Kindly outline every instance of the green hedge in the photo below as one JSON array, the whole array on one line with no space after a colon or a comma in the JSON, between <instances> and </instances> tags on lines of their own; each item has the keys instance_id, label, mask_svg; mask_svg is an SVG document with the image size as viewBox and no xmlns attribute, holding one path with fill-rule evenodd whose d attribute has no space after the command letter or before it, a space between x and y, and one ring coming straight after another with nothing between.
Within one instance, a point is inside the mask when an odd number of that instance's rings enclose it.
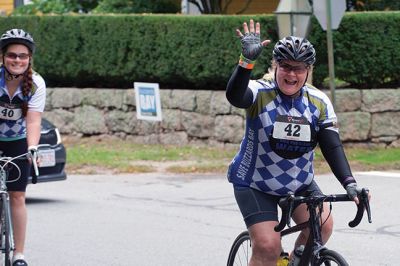
<instances>
[{"instance_id":1,"label":"green hedge","mask_svg":"<svg viewBox=\"0 0 400 266\"><path fill-rule=\"evenodd\" d=\"M366 13L346 13L341 22L339 29L333 32L334 47L335 75L336 77L349 83L354 87L366 88L377 87L400 87L400 48L399 44L400 36L400 12L368 12ZM328 76L328 66L326 32L322 31L316 20L313 20L314 26L309 38L311 42L315 45L317 52L317 56L316 69L314 73L314 77L316 84L321 84L324 78Z\"/></svg>"},{"instance_id":2,"label":"green hedge","mask_svg":"<svg viewBox=\"0 0 400 266\"><path fill-rule=\"evenodd\" d=\"M49 86L104 87L131 88L134 81L149 82L159 82L163 88L223 89L238 59L240 52L240 43L235 34L235 28L240 27L243 21L248 21L250 16L216 16L150 15L111 15L107 16L85 15L72 15L68 16L34 16L0 17L0 32L10 28L21 27L32 33L38 47L34 65L36 70L43 75ZM399 86L400 74L400 51L399 47L400 29L400 12L384 12L382 13L366 13L346 14L338 31L334 31L335 65L336 77L350 83L354 87ZM326 36L315 19L309 39L315 45L317 52L317 60L314 75L314 83L319 86L328 75L327 62ZM261 22L263 35L274 43L278 40L275 18L270 15L251 16ZM252 75L259 78L267 69L271 60L272 43L264 50Z\"/></svg>"}]
</instances>

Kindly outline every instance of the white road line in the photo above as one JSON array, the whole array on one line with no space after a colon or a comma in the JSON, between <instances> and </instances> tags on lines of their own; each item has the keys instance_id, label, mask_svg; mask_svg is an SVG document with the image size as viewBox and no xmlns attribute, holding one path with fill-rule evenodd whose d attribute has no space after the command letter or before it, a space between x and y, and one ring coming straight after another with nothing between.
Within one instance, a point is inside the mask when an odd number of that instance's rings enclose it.
<instances>
[{"instance_id":1,"label":"white road line","mask_svg":"<svg viewBox=\"0 0 400 266\"><path fill-rule=\"evenodd\" d=\"M399 177L400 179L400 172L393 172L375 171L370 171L366 172L355 172L356 177L358 175L378 176L391 177Z\"/></svg>"}]
</instances>

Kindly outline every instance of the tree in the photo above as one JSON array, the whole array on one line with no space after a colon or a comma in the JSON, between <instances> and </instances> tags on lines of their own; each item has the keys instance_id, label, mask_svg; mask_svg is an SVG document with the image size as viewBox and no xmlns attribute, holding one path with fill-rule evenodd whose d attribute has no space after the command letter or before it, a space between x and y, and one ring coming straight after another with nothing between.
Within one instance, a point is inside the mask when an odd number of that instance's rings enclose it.
<instances>
[{"instance_id":1,"label":"tree","mask_svg":"<svg viewBox=\"0 0 400 266\"><path fill-rule=\"evenodd\" d=\"M180 11L180 7L176 5L176 4L169 0L151 0L153 1L143 0L101 0L99 4L95 10L94 8L94 13L176 13Z\"/></svg>"},{"instance_id":2,"label":"tree","mask_svg":"<svg viewBox=\"0 0 400 266\"><path fill-rule=\"evenodd\" d=\"M18 7L13 11L12 15L24 14L28 15L45 14L53 13L54 14L63 14L72 12L81 13L87 13L89 12L98 5L99 0L33 0L30 4L23 5Z\"/></svg>"},{"instance_id":3,"label":"tree","mask_svg":"<svg viewBox=\"0 0 400 266\"><path fill-rule=\"evenodd\" d=\"M14 10L13 15L24 14L32 15L41 14L47 14L51 13L55 14L78 13L89 13L93 12L100 13L174 13L179 12L180 8L170 0L155 0L151 1L143 0L32 0L32 3L26 5L20 6Z\"/></svg>"},{"instance_id":4,"label":"tree","mask_svg":"<svg viewBox=\"0 0 400 266\"><path fill-rule=\"evenodd\" d=\"M226 14L229 6L232 2L232 0L188 0L188 2L193 4L198 8L201 13L206 14ZM246 0L242 2L245 2L242 9L235 13L238 14L242 14L249 6L252 1L253 0Z\"/></svg>"},{"instance_id":5,"label":"tree","mask_svg":"<svg viewBox=\"0 0 400 266\"><path fill-rule=\"evenodd\" d=\"M347 0L347 6L349 11L381 11L396 10L400 10L400 1L396 0Z\"/></svg>"}]
</instances>

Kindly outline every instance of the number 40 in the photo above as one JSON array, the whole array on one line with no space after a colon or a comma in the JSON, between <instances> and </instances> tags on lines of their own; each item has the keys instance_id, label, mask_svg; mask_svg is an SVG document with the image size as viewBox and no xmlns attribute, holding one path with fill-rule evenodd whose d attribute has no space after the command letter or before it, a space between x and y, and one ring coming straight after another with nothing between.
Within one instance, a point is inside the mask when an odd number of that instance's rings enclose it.
<instances>
[{"instance_id":1,"label":"number 40","mask_svg":"<svg viewBox=\"0 0 400 266\"><path fill-rule=\"evenodd\" d=\"M13 117L14 113L15 112L11 109L6 109L6 108L1 111L1 112L4 117Z\"/></svg>"}]
</instances>

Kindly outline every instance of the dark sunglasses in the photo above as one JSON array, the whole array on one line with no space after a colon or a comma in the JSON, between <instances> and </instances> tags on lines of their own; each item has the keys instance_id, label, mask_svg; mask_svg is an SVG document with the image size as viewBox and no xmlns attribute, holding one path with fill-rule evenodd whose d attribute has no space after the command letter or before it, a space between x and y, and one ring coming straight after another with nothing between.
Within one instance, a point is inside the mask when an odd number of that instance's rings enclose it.
<instances>
[{"instance_id":1,"label":"dark sunglasses","mask_svg":"<svg viewBox=\"0 0 400 266\"><path fill-rule=\"evenodd\" d=\"M24 53L16 54L18 53L8 52L5 54L5 58L6 57L10 59L13 59L14 60L18 58L21 60L25 60L29 58L31 56L28 54Z\"/></svg>"},{"instance_id":2,"label":"dark sunglasses","mask_svg":"<svg viewBox=\"0 0 400 266\"><path fill-rule=\"evenodd\" d=\"M294 66L284 63L279 63L278 65L280 69L284 71L285 72L290 73L292 71L297 74L302 74L306 72L309 68L309 66L303 65Z\"/></svg>"}]
</instances>

